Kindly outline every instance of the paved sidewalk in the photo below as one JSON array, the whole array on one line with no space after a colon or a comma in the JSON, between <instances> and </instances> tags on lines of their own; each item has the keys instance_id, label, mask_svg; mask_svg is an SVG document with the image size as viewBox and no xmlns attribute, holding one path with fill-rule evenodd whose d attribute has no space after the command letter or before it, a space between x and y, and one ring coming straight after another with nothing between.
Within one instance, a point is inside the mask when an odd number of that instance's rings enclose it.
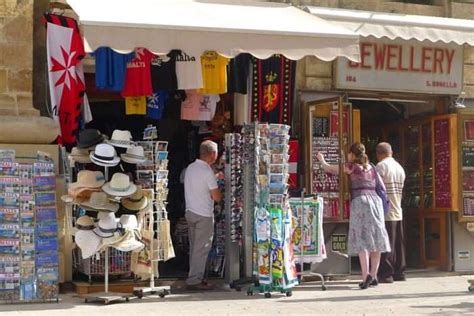
<instances>
[{"instance_id":1,"label":"paved sidewalk","mask_svg":"<svg viewBox=\"0 0 474 316\"><path fill-rule=\"evenodd\" d=\"M151 297L106 305L98 303L88 303L72 294L61 295L61 303L13 305L0 305L0 315L61 315L65 316L82 315L142 315L264 315L301 315L305 314L320 315L474 315L474 293L468 292L467 280L474 277L464 276L410 278L405 282L397 282L393 284L382 284L377 287L366 290L359 290L355 281L340 281L328 282L328 291L322 291L318 283L304 284L295 289L292 298L276 293L270 298L264 298L263 295L247 296L245 289L241 292L225 290L202 293L173 293L165 298Z\"/></svg>"}]
</instances>

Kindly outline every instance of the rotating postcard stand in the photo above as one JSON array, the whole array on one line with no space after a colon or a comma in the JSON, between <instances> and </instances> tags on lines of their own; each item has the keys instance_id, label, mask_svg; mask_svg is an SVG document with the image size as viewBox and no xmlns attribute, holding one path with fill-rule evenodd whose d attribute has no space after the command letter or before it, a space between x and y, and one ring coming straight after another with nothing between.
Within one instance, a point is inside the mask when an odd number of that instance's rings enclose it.
<instances>
[{"instance_id":1,"label":"rotating postcard stand","mask_svg":"<svg viewBox=\"0 0 474 316\"><path fill-rule=\"evenodd\" d=\"M110 302L124 300L128 302L129 298L133 296L132 294L115 292L109 292L109 247L106 247L105 250L104 285L104 292L92 293L81 296L84 300L85 303L94 302L98 302L96 301L102 302L105 304L109 304ZM105 166L104 174L107 181L109 180L109 171L107 166Z\"/></svg>"}]
</instances>

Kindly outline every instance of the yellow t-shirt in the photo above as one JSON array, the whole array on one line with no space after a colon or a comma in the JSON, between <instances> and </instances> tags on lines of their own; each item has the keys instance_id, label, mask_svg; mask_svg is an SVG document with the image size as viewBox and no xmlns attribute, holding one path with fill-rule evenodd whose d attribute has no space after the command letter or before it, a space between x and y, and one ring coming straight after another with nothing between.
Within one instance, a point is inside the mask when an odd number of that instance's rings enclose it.
<instances>
[{"instance_id":1,"label":"yellow t-shirt","mask_svg":"<svg viewBox=\"0 0 474 316\"><path fill-rule=\"evenodd\" d=\"M126 97L125 99L126 115L146 115L146 97L144 96L140 96L138 97Z\"/></svg>"},{"instance_id":2,"label":"yellow t-shirt","mask_svg":"<svg viewBox=\"0 0 474 316\"><path fill-rule=\"evenodd\" d=\"M206 51L201 57L201 62L203 82L203 88L198 90L198 94L222 94L227 92L227 74L226 67L229 61L229 59L219 55L216 51Z\"/></svg>"}]
</instances>

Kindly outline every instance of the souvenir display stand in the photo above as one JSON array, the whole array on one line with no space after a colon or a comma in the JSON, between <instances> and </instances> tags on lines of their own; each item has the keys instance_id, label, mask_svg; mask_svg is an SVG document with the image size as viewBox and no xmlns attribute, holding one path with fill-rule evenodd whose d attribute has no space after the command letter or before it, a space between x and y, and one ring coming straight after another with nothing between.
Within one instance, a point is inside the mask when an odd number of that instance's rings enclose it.
<instances>
[{"instance_id":1,"label":"souvenir display stand","mask_svg":"<svg viewBox=\"0 0 474 316\"><path fill-rule=\"evenodd\" d=\"M59 264L58 245L58 231L56 201L56 178L54 170L54 163L44 157L15 157L15 150L2 150L0 154L0 303L26 303L58 301Z\"/></svg>"},{"instance_id":2,"label":"souvenir display stand","mask_svg":"<svg viewBox=\"0 0 474 316\"><path fill-rule=\"evenodd\" d=\"M148 157L153 163L150 167L153 171L150 193L154 200L152 207L147 208L147 212L144 217L143 224L148 226L149 230L153 231L154 223L156 226L156 231L157 239L153 235L147 244L150 250L152 266L150 270L150 282L148 287L134 287L133 294L139 298L150 294L154 295L156 294L160 297L164 297L170 293L170 286L156 286L155 283L155 267L159 261L164 261L175 254L168 253L172 251L171 240L168 238L169 234L169 222L166 207L166 203L168 192L167 186L168 176L168 159L167 142L145 141L139 143L145 148L151 148ZM140 180L139 176L141 169L150 170L145 163L137 166L137 178ZM147 187L150 185L142 181L142 187Z\"/></svg>"},{"instance_id":3,"label":"souvenir display stand","mask_svg":"<svg viewBox=\"0 0 474 316\"><path fill-rule=\"evenodd\" d=\"M256 281L255 286L248 287L247 294L252 296L255 291L265 293L265 297L270 298L272 292L279 292L291 297L292 293L292 287L298 284L297 274L293 249L291 229L293 216L289 207L288 194L288 156L289 126L277 124L255 124L254 133L255 145L254 149L256 174L254 218L254 264ZM246 130L252 127L246 126Z\"/></svg>"}]
</instances>

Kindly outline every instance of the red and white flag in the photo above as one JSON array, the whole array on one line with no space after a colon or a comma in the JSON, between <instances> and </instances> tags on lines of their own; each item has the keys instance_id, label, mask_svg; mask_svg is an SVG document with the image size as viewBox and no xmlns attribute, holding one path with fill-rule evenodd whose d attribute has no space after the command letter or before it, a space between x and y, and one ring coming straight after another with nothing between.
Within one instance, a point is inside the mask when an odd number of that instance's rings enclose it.
<instances>
[{"instance_id":1,"label":"red and white flag","mask_svg":"<svg viewBox=\"0 0 474 316\"><path fill-rule=\"evenodd\" d=\"M47 25L47 51L48 65L49 83L51 103L51 112L55 120L59 122L61 130L61 137L60 142L64 144L73 144L76 140L76 132L79 127L79 119L81 111L82 98L85 88L85 84L82 67L81 60L84 55L82 41L76 33L75 29L48 22Z\"/></svg>"}]
</instances>

